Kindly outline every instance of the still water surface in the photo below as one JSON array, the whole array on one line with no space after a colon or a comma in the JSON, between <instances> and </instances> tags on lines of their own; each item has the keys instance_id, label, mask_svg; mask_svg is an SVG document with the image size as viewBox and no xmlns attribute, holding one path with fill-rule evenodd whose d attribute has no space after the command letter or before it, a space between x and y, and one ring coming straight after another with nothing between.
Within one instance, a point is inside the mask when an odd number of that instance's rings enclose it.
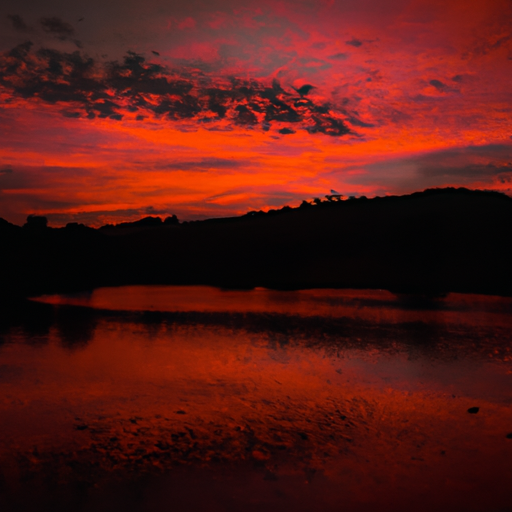
<instances>
[{"instance_id":1,"label":"still water surface","mask_svg":"<svg viewBox=\"0 0 512 512\"><path fill-rule=\"evenodd\" d=\"M402 298L383 291L320 290L285 292L265 290L229 291L206 287L135 286L99 289L89 294L41 297L28 310L2 325L0 336L0 495L6 507L56 510L299 511L414 511L512 511L512 389L512 299L452 294L437 300Z\"/></svg>"}]
</instances>

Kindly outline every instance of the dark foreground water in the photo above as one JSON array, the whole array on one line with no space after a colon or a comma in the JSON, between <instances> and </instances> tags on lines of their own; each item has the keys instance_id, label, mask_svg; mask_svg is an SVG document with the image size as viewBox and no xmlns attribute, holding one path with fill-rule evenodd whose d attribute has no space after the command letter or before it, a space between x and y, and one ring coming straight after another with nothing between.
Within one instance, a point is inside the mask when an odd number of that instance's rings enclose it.
<instances>
[{"instance_id":1,"label":"dark foreground water","mask_svg":"<svg viewBox=\"0 0 512 512\"><path fill-rule=\"evenodd\" d=\"M507 298L455 295L433 300L395 296L387 292L322 290L283 292L265 290L225 291L204 287L129 287L98 290L89 295L44 297L21 308L7 310L0 327L0 510L97 511L395 511L512 511L512 300Z\"/></svg>"}]
</instances>

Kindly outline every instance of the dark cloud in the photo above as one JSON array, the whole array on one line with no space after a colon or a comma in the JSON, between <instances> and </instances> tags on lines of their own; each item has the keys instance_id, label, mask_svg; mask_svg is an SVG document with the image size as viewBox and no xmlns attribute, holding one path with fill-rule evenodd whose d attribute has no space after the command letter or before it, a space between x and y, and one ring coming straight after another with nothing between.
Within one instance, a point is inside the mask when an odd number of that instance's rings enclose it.
<instances>
[{"instance_id":1,"label":"dark cloud","mask_svg":"<svg viewBox=\"0 0 512 512\"><path fill-rule=\"evenodd\" d=\"M42 27L44 31L55 36L58 39L62 41L72 41L78 48L82 48L82 43L72 37L75 32L74 28L68 23L56 17L50 18L42 18L40 22Z\"/></svg>"},{"instance_id":2,"label":"dark cloud","mask_svg":"<svg viewBox=\"0 0 512 512\"><path fill-rule=\"evenodd\" d=\"M500 49L501 48L507 46L510 48L510 44L512 41L512 35L509 30L505 35L499 36L496 34L483 41L471 50L463 54L462 57L464 59L471 57L481 57Z\"/></svg>"},{"instance_id":3,"label":"dark cloud","mask_svg":"<svg viewBox=\"0 0 512 512\"><path fill-rule=\"evenodd\" d=\"M442 82L436 79L432 79L434 80L430 80L429 84L436 88L439 91L444 92L446 89L446 85Z\"/></svg>"},{"instance_id":4,"label":"dark cloud","mask_svg":"<svg viewBox=\"0 0 512 512\"><path fill-rule=\"evenodd\" d=\"M434 154L444 155L446 157L453 157L458 158L465 155L474 155L479 157L492 158L499 158L512 159L512 146L507 144L487 144L483 145L479 145L443 150Z\"/></svg>"},{"instance_id":5,"label":"dark cloud","mask_svg":"<svg viewBox=\"0 0 512 512\"><path fill-rule=\"evenodd\" d=\"M314 87L314 86L309 84L305 84L298 89L294 88L295 91L301 96L307 96L309 93Z\"/></svg>"},{"instance_id":6,"label":"dark cloud","mask_svg":"<svg viewBox=\"0 0 512 512\"><path fill-rule=\"evenodd\" d=\"M347 53L340 52L330 56L329 55L329 59L338 60L344 60L348 59L349 55L348 53Z\"/></svg>"},{"instance_id":7,"label":"dark cloud","mask_svg":"<svg viewBox=\"0 0 512 512\"><path fill-rule=\"evenodd\" d=\"M70 118L80 118L81 116L80 112L65 110L61 110L61 114L65 117Z\"/></svg>"},{"instance_id":8,"label":"dark cloud","mask_svg":"<svg viewBox=\"0 0 512 512\"><path fill-rule=\"evenodd\" d=\"M343 121L327 116L323 117L317 116L312 116L313 124L305 129L310 133L322 133L331 136L341 136L350 133L350 131Z\"/></svg>"},{"instance_id":9,"label":"dark cloud","mask_svg":"<svg viewBox=\"0 0 512 512\"><path fill-rule=\"evenodd\" d=\"M194 121L208 124L215 130L215 121L223 119L239 126L260 127L266 132L274 122L292 125L284 128L294 131L299 128L315 133L340 136L350 132L344 121L348 117L343 109L324 102L318 102L306 97L315 86L307 84L295 90L291 87L286 91L276 79L270 84L261 80L232 77L228 79L184 69L173 70L148 60L142 55L129 50L122 61L100 62L78 51L68 53L44 47L33 51L31 42L25 42L0 56L0 86L5 92L28 100L32 98L59 105L62 115L69 118L86 117L91 119L96 117L121 120L130 114L140 121L147 117L154 117L177 121ZM55 22L54 32L60 26Z\"/></svg>"},{"instance_id":10,"label":"dark cloud","mask_svg":"<svg viewBox=\"0 0 512 512\"><path fill-rule=\"evenodd\" d=\"M420 167L420 171L423 175L439 177L452 177L463 178L482 179L494 176L498 176L502 175L507 176L512 176L512 162L502 165L493 163L483 164L451 165L440 165L434 166L426 165Z\"/></svg>"},{"instance_id":11,"label":"dark cloud","mask_svg":"<svg viewBox=\"0 0 512 512\"><path fill-rule=\"evenodd\" d=\"M295 131L288 128L283 128L277 131L280 132L278 133L285 135L289 134L293 134L296 133Z\"/></svg>"},{"instance_id":12,"label":"dark cloud","mask_svg":"<svg viewBox=\"0 0 512 512\"><path fill-rule=\"evenodd\" d=\"M347 165L338 157L326 158L326 162L344 164L340 167L332 167L330 174L325 172L324 177L338 177L342 173L344 181L358 187L371 186L375 194L380 195L392 192L408 193L428 188L458 185L472 188L485 186L491 188L501 183L500 188L508 184L512 185L512 143L510 144L493 144L453 148L435 151L429 153L397 158L392 158L363 165ZM359 171L354 174L348 171Z\"/></svg>"},{"instance_id":13,"label":"dark cloud","mask_svg":"<svg viewBox=\"0 0 512 512\"><path fill-rule=\"evenodd\" d=\"M53 17L49 18L42 18L40 21L42 27L44 31L50 33L55 34L61 36L70 36L74 34L74 28L68 23L63 21L57 17Z\"/></svg>"},{"instance_id":14,"label":"dark cloud","mask_svg":"<svg viewBox=\"0 0 512 512\"><path fill-rule=\"evenodd\" d=\"M11 22L14 29L20 32L25 32L30 31L30 30L29 26L28 26L20 15L8 15L7 17Z\"/></svg>"},{"instance_id":15,"label":"dark cloud","mask_svg":"<svg viewBox=\"0 0 512 512\"><path fill-rule=\"evenodd\" d=\"M13 173L13 169L9 167L4 167L6 168L0 169L0 175L5 174L9 174Z\"/></svg>"},{"instance_id":16,"label":"dark cloud","mask_svg":"<svg viewBox=\"0 0 512 512\"><path fill-rule=\"evenodd\" d=\"M437 178L441 177L477 179L483 179L504 174L512 175L512 146L503 144L488 144L490 145L473 146L443 150L434 152L415 159L415 164L420 175Z\"/></svg>"},{"instance_id":17,"label":"dark cloud","mask_svg":"<svg viewBox=\"0 0 512 512\"><path fill-rule=\"evenodd\" d=\"M375 126L374 124L368 123L367 123L352 115L347 115L347 119L349 123L355 126L366 128L370 128Z\"/></svg>"},{"instance_id":18,"label":"dark cloud","mask_svg":"<svg viewBox=\"0 0 512 512\"><path fill-rule=\"evenodd\" d=\"M174 162L159 162L150 164L150 168L158 170L172 170L203 171L207 171L211 169L233 169L243 167L247 167L248 163L245 161L234 159L226 159L213 157L211 158L205 158L198 160ZM148 166L148 162L136 162L134 163L147 169ZM250 167L259 166L259 163L252 162Z\"/></svg>"},{"instance_id":19,"label":"dark cloud","mask_svg":"<svg viewBox=\"0 0 512 512\"><path fill-rule=\"evenodd\" d=\"M366 174L347 178L349 182L361 184L379 184L384 190L389 187L412 190L437 186L452 185L455 181L462 185L471 185L477 182L486 182L490 184L497 182L506 183L512 183L512 144L490 144L486 145L461 147L435 151L426 154L388 160L365 165Z\"/></svg>"},{"instance_id":20,"label":"dark cloud","mask_svg":"<svg viewBox=\"0 0 512 512\"><path fill-rule=\"evenodd\" d=\"M322 42L318 42L311 45L312 50L313 49L322 50L326 48L327 47L326 43Z\"/></svg>"},{"instance_id":21,"label":"dark cloud","mask_svg":"<svg viewBox=\"0 0 512 512\"><path fill-rule=\"evenodd\" d=\"M360 47L364 44L363 43L362 41L355 38L353 38L350 40L345 42L345 44L355 47Z\"/></svg>"},{"instance_id":22,"label":"dark cloud","mask_svg":"<svg viewBox=\"0 0 512 512\"><path fill-rule=\"evenodd\" d=\"M9 52L8 51L7 57L12 57L17 62L23 60L27 55L30 51L33 45L32 41L27 41L20 44L15 47ZM7 71L16 71L16 68L9 67Z\"/></svg>"}]
</instances>

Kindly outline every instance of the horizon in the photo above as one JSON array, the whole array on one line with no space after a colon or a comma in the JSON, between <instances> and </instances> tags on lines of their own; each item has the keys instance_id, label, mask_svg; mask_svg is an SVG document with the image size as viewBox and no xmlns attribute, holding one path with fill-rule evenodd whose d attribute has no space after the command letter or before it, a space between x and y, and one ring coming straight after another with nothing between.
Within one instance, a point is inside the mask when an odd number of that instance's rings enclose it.
<instances>
[{"instance_id":1,"label":"horizon","mask_svg":"<svg viewBox=\"0 0 512 512\"><path fill-rule=\"evenodd\" d=\"M512 61L511 2L504 0L456 2L394 0L384 6L378 1L264 2L255 6L242 0L172 3L161 0L116 2L65 3L5 0L0 8L0 136L0 217L21 224L29 214L44 215L55 225L77 222L92 225L125 222L149 215L175 215L184 220L238 216L249 210L262 210L297 204L305 198L323 197L333 191L346 196L402 195L426 188L447 186L491 189L512 195L512 93L509 86Z\"/></svg>"},{"instance_id":2,"label":"horizon","mask_svg":"<svg viewBox=\"0 0 512 512\"><path fill-rule=\"evenodd\" d=\"M436 187L423 190L418 190L409 194L377 196L370 197L364 196L345 196L341 194L328 194L321 198L317 197L309 199L303 199L300 204L295 206L285 205L278 207L265 210L249 210L243 213L236 215L221 217L203 217L195 219L181 219L174 214L165 215L147 215L127 221L120 221L116 223L98 224L85 224L81 222L73 221L57 225L51 225L47 216L38 214L29 214L22 224L16 224L7 220L2 217L0 219L8 222L8 223L17 227L23 227L32 217L45 219L48 228L54 228L58 229L66 227L69 225L79 225L94 229L98 229L132 224L149 219L160 220L162 227L169 218L169 224L185 224L204 221L215 220L235 219L255 215L263 215L301 209L305 203L310 206L315 206L339 203L350 202L354 200L365 199L370 200L374 199L399 198L431 194L436 192L447 193L447 192L480 193L496 194L500 196L504 196L512 199L512 196L500 190L476 189L469 189L465 187Z\"/></svg>"},{"instance_id":3,"label":"horizon","mask_svg":"<svg viewBox=\"0 0 512 512\"><path fill-rule=\"evenodd\" d=\"M11 223L6 219L0 217L0 221L7 221L8 223L17 227L22 227L28 223L30 218L45 219L46 227L58 229L74 225L84 226L88 228L98 229L112 227L130 226L149 219L161 222L162 226L166 224L171 225L181 224L182 225L195 222L233 219L277 213L283 213L290 211L301 209L305 206L316 206L350 202L359 200L388 199L399 199L416 196L425 195L431 195L439 192L443 194L456 192L465 193L487 194L501 196L512 199L512 196L502 191L485 189L469 189L465 187L435 187L419 191L415 191L409 194L377 196L369 197L363 195L359 196L344 196L340 194L328 194L320 198L316 197L308 200L304 199L300 204L295 206L285 205L278 207L265 210L250 210L238 215L219 217L208 217L193 219L180 219L174 214L170 214L166 216L158 215L147 215L128 221L121 221L117 223L95 224L86 224L74 221L58 225L50 225L48 217L44 215L34 214L29 214L22 224ZM158 224L140 224L140 227L156 227Z\"/></svg>"}]
</instances>

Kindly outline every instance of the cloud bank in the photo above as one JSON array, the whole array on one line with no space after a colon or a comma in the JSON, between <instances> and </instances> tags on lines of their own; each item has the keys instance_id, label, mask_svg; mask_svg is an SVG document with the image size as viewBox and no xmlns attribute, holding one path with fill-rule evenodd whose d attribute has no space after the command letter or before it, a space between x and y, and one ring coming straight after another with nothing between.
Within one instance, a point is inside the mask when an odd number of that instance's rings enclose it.
<instances>
[{"instance_id":1,"label":"cloud bank","mask_svg":"<svg viewBox=\"0 0 512 512\"><path fill-rule=\"evenodd\" d=\"M261 79L246 79L234 76L214 77L193 69L172 69L148 60L142 55L129 50L122 61L100 62L79 51L68 53L48 48L33 49L33 44L28 40L0 56L0 86L8 96L60 105L62 115L67 117L106 118L120 120L126 117L141 121L148 117L169 121L190 121L205 126L219 123L266 130L277 124L281 134L293 134L297 128L313 134L318 133L336 137L351 133L344 119L343 110L332 103L311 99L307 96L314 87L308 83L297 89L285 90L276 79L268 83ZM72 35L72 30L55 18L43 20L48 30L64 37Z\"/></svg>"}]
</instances>

